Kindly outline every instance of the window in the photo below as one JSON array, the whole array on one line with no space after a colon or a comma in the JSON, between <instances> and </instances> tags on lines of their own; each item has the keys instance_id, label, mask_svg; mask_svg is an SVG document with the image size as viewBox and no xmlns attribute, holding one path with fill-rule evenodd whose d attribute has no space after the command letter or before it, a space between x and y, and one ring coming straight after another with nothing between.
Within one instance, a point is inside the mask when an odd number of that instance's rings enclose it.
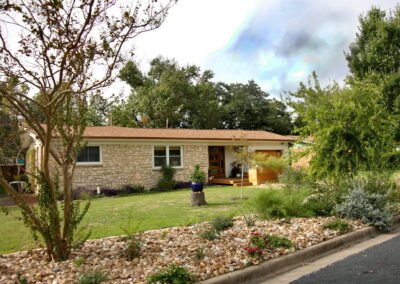
<instances>
[{"instance_id":1,"label":"window","mask_svg":"<svg viewBox=\"0 0 400 284\"><path fill-rule=\"evenodd\" d=\"M77 158L77 163L100 163L101 161L100 146L88 146L84 148L83 148Z\"/></svg>"},{"instance_id":2,"label":"window","mask_svg":"<svg viewBox=\"0 0 400 284\"><path fill-rule=\"evenodd\" d=\"M171 166L174 167L182 167L182 147L180 146L155 146L154 149L154 157L153 164L154 168L158 168L162 167L162 165L166 164Z\"/></svg>"}]
</instances>

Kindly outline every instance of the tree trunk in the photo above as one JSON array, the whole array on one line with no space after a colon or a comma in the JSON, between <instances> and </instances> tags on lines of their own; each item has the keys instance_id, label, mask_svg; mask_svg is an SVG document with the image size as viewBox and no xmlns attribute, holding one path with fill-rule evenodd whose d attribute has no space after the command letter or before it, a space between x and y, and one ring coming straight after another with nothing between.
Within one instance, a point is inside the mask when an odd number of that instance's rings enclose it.
<instances>
[{"instance_id":1,"label":"tree trunk","mask_svg":"<svg viewBox=\"0 0 400 284\"><path fill-rule=\"evenodd\" d=\"M205 205L207 204L205 198L205 193L203 192L192 192L191 195L191 202L192 206L198 206Z\"/></svg>"}]
</instances>

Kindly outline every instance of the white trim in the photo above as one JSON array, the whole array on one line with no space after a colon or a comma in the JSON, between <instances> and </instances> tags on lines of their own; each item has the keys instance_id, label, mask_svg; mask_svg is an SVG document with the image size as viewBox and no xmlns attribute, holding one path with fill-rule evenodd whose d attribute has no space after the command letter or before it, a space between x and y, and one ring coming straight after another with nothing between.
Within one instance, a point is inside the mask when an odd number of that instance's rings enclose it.
<instances>
[{"instance_id":1,"label":"white trim","mask_svg":"<svg viewBox=\"0 0 400 284\"><path fill-rule=\"evenodd\" d=\"M87 147L99 147L99 162L76 162L76 166L99 166L103 165L102 148L102 146L100 145L95 145L91 144L89 145L84 146Z\"/></svg>"},{"instance_id":2,"label":"white trim","mask_svg":"<svg viewBox=\"0 0 400 284\"><path fill-rule=\"evenodd\" d=\"M168 166L169 164L169 147L175 147L179 146L180 148L180 153L181 165L179 166L173 166L173 168L178 169L182 169L183 167L183 146L181 145L153 145L152 148L152 168L158 170L162 168L159 166L155 166L154 161L155 161L155 157L154 153L155 151L155 147L166 147L166 162Z\"/></svg>"}]
</instances>

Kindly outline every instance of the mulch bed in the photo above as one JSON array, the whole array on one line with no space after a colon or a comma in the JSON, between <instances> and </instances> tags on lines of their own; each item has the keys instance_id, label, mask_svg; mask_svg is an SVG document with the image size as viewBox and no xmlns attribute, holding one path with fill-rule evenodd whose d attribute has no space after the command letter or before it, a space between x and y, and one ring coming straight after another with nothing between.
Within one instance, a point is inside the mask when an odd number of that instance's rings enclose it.
<instances>
[{"instance_id":1,"label":"mulch bed","mask_svg":"<svg viewBox=\"0 0 400 284\"><path fill-rule=\"evenodd\" d=\"M245 217L235 217L233 227L219 233L219 238L214 240L205 240L200 237L199 233L210 228L210 224L206 222L187 227L176 227L144 232L141 236L143 243L141 256L130 261L123 257L122 253L127 246L126 240L118 236L86 241L81 249L73 252L71 259L60 263L48 261L44 249L38 249L0 256L0 283L14 283L20 277L26 277L29 283L76 283L82 274L99 270L109 277L106 283L145 283L151 274L167 268L171 263L183 266L200 280L204 280L266 261L270 259L291 253L296 250L300 250L340 235L338 231L323 229L323 225L334 220L336 217L316 218L298 218L264 221L256 221L254 226L247 227ZM273 234L290 239L293 245L291 249L278 248L265 251L261 257L250 258L244 248L248 246L249 239L252 234ZM361 222L347 220L353 231L365 227ZM77 259L84 263L78 265Z\"/></svg>"}]
</instances>

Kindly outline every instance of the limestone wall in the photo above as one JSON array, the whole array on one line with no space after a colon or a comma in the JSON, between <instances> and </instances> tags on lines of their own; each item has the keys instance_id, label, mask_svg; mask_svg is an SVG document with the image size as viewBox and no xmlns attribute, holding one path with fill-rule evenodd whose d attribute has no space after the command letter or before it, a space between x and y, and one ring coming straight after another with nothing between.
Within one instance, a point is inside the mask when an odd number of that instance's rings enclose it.
<instances>
[{"instance_id":1,"label":"limestone wall","mask_svg":"<svg viewBox=\"0 0 400 284\"><path fill-rule=\"evenodd\" d=\"M160 170L152 168L153 149L153 145L122 144L124 145L113 144L115 145L101 145L102 157L102 165L77 165L75 171L73 183L73 188L82 187L93 189L98 185L102 188L119 188L124 185L129 184L140 184L149 189L155 186L160 176ZM198 163L207 174L208 170L208 147L205 145L183 145L183 168L176 169L175 180L180 181L189 181L194 168L194 165Z\"/></svg>"}]
</instances>

